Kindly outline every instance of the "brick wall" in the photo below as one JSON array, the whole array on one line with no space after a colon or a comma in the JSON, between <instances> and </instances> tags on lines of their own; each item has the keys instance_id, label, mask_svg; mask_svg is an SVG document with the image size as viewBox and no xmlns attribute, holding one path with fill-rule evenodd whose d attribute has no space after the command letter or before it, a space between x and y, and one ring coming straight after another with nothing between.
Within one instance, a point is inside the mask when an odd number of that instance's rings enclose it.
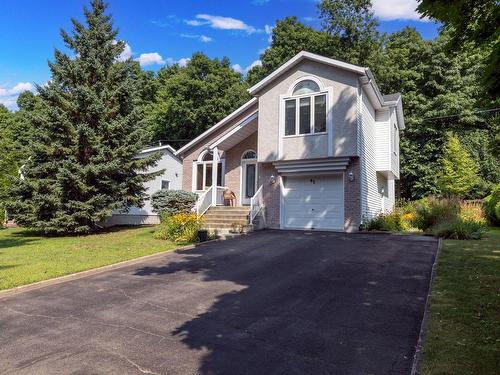
<instances>
[{"instance_id":1,"label":"brick wall","mask_svg":"<svg viewBox=\"0 0 500 375\"><path fill-rule=\"evenodd\" d=\"M225 154L225 177L224 184L236 194L236 205L240 205L240 195L241 191L240 186L241 162L241 158L244 152L251 149L257 152L257 131L244 140L230 149Z\"/></svg>"},{"instance_id":2,"label":"brick wall","mask_svg":"<svg viewBox=\"0 0 500 375\"><path fill-rule=\"evenodd\" d=\"M358 157L353 157L345 173L344 182L344 210L345 230L350 232L358 230L361 220L361 199L360 195L361 191L360 174L360 165ZM349 181L349 172L352 172L354 176L354 181Z\"/></svg>"},{"instance_id":3,"label":"brick wall","mask_svg":"<svg viewBox=\"0 0 500 375\"><path fill-rule=\"evenodd\" d=\"M279 228L280 224L280 178L277 171L271 163L259 163L259 168L258 185L263 185L263 196L265 204L265 219L267 227L275 228ZM276 177L276 182L271 185L269 181L272 174Z\"/></svg>"}]
</instances>

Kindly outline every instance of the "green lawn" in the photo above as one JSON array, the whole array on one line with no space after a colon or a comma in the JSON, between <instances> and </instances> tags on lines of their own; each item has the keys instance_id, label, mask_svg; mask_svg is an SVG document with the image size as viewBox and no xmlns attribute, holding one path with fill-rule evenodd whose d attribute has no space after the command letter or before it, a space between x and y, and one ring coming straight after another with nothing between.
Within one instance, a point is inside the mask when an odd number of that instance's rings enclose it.
<instances>
[{"instance_id":1,"label":"green lawn","mask_svg":"<svg viewBox=\"0 0 500 375\"><path fill-rule=\"evenodd\" d=\"M175 248L177 245L168 241L153 239L154 227L125 228L115 228L104 233L75 237L42 237L21 229L6 229L0 230L0 290L31 283L119 262Z\"/></svg>"},{"instance_id":2,"label":"green lawn","mask_svg":"<svg viewBox=\"0 0 500 375\"><path fill-rule=\"evenodd\" d=\"M500 373L500 228L489 230L486 240L475 241L446 240L441 253L432 292L428 331L423 352L422 374L479 374L483 375Z\"/></svg>"}]
</instances>

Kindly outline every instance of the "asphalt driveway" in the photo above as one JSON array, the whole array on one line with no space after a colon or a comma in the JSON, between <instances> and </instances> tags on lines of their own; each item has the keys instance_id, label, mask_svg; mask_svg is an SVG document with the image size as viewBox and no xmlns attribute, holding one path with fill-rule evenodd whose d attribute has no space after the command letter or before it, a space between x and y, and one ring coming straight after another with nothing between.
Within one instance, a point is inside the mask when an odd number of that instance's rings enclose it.
<instances>
[{"instance_id":1,"label":"asphalt driveway","mask_svg":"<svg viewBox=\"0 0 500 375\"><path fill-rule=\"evenodd\" d=\"M409 374L422 319L431 271L437 248L437 241L431 238L382 235L287 231L262 231L237 239L203 245L191 250L172 252L140 264L0 299L0 373L42 374L276 374Z\"/></svg>"}]
</instances>

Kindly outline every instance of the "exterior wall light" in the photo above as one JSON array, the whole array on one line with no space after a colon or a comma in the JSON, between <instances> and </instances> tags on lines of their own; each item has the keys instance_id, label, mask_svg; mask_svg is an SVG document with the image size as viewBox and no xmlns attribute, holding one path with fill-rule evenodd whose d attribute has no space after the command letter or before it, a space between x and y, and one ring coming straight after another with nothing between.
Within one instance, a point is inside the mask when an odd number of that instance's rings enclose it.
<instances>
[{"instance_id":1,"label":"exterior wall light","mask_svg":"<svg viewBox=\"0 0 500 375\"><path fill-rule=\"evenodd\" d=\"M276 182L276 177L273 175L271 175L269 179L269 183L272 185L274 185Z\"/></svg>"},{"instance_id":2,"label":"exterior wall light","mask_svg":"<svg viewBox=\"0 0 500 375\"><path fill-rule=\"evenodd\" d=\"M354 174L351 170L348 174L348 179L351 183L352 182L355 180Z\"/></svg>"}]
</instances>

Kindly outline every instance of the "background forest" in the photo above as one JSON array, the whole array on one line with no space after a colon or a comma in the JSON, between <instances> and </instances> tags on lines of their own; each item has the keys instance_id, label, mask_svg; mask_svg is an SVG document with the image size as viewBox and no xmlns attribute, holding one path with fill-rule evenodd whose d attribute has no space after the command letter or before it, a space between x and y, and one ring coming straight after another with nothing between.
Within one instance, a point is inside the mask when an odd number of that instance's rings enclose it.
<instances>
[{"instance_id":1,"label":"background forest","mask_svg":"<svg viewBox=\"0 0 500 375\"><path fill-rule=\"evenodd\" d=\"M393 34L383 34L377 31L377 20L372 13L370 0L323 0L318 5L318 12L322 22L320 29L311 28L292 16L277 21L272 31L271 43L261 56L262 65L253 67L245 76L234 71L228 58L212 59L200 52L194 54L186 66L172 65L164 67L157 72L143 71L137 62L129 61L135 89L133 101L138 122L146 135L141 146L169 143L176 149L209 128L249 99L246 89L257 82L300 51L304 50L371 68L383 93L402 93L406 127L401 137L401 177L399 189L400 198L411 199L442 193L442 184L439 180L443 167L442 159L446 141L452 132L458 139L458 147L464 149L472 158L479 176L472 190L467 193L467 198L483 198L500 179L500 164L498 160L499 139L498 54L498 11L495 7L476 10L457 7L457 13L441 11L440 2L422 1L418 9L422 14L442 20L444 24L437 39L425 41L414 28L406 28ZM24 92L18 98L18 111L12 113L0 104L0 203L4 198L12 179L17 176L19 168L29 157L43 111L39 94ZM467 29L468 23L477 25L473 30ZM482 18L478 25L474 17Z\"/></svg>"}]
</instances>

